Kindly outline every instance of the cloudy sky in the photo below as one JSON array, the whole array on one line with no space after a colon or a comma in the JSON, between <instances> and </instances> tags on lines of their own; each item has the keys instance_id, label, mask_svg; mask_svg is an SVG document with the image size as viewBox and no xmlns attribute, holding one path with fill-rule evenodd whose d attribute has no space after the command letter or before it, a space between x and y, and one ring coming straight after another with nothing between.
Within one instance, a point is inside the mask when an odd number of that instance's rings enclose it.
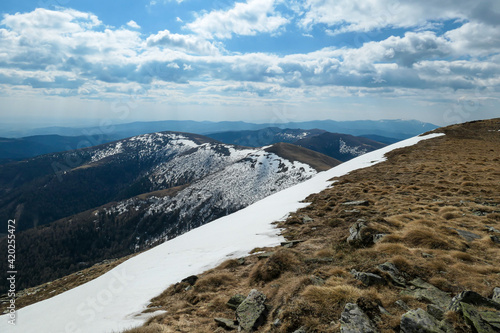
<instances>
[{"instance_id":1,"label":"cloudy sky","mask_svg":"<svg viewBox=\"0 0 500 333\"><path fill-rule=\"evenodd\" d=\"M470 120L500 116L500 2L496 0L294 0L290 1L274 0L123 0L119 1L87 0L1 0L0 8L0 116L3 124L18 122L58 125L83 124L104 119L120 122L173 119L216 120L241 120L259 122L280 122L313 119L416 119L442 125Z\"/></svg>"}]
</instances>

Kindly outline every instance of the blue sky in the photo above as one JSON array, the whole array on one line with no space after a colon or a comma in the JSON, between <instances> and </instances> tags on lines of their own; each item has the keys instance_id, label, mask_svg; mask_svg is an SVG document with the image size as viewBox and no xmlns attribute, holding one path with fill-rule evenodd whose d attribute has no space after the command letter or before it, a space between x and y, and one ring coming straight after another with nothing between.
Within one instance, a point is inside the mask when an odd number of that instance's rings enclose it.
<instances>
[{"instance_id":1,"label":"blue sky","mask_svg":"<svg viewBox=\"0 0 500 333\"><path fill-rule=\"evenodd\" d=\"M0 6L0 112L3 127L21 123L36 125L80 125L89 123L176 119L211 120L241 120L259 122L279 122L318 119L350 120L359 119L416 119L441 125L500 116L500 3L495 0L443 0L438 2L427 0L242 0L238 1L168 0L134 0L112 1L54 0L22 1L3 0Z\"/></svg>"}]
</instances>

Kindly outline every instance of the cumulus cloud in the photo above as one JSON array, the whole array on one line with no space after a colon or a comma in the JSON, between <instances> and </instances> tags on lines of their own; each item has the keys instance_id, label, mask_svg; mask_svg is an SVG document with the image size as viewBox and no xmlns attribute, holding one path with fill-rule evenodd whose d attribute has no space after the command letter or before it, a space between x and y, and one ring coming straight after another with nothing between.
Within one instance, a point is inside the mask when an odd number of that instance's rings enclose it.
<instances>
[{"instance_id":1,"label":"cumulus cloud","mask_svg":"<svg viewBox=\"0 0 500 333\"><path fill-rule=\"evenodd\" d=\"M158 34L149 36L146 41L148 46L159 46L176 49L190 53L201 54L218 54L220 49L212 43L196 35L190 35L172 34L169 30L165 30L158 33Z\"/></svg>"},{"instance_id":2,"label":"cumulus cloud","mask_svg":"<svg viewBox=\"0 0 500 333\"><path fill-rule=\"evenodd\" d=\"M247 0L247 2L236 3L231 9L225 10L217 10L206 13L200 16L193 22L186 25L186 27L201 36L208 38L221 38L219 39L231 38L233 34L240 35L254 35L258 33L273 33L277 31L290 21L275 11L276 0Z\"/></svg>"},{"instance_id":3,"label":"cumulus cloud","mask_svg":"<svg viewBox=\"0 0 500 333\"><path fill-rule=\"evenodd\" d=\"M207 82L222 82L219 89L211 92L226 94L240 94L245 90L251 95L264 97L294 90L303 93L325 88L350 87L357 91L389 92L398 89L474 89L487 86L500 87L499 50L500 34L491 24L479 22L465 22L459 27L441 35L432 31L407 32L402 36L392 36L380 41L367 42L357 47L334 48L328 47L312 52L280 56L266 53L231 54L214 41L207 41L204 34L176 34L166 30L144 37L131 26L116 29L107 27L94 15L66 9L55 11L39 9L29 13L5 15L1 23L4 28L0 30L0 84L29 87L55 93L89 96L124 93L140 86L149 89L160 83L169 83L185 86L189 83L192 89ZM235 18L244 17L245 10L260 14L246 17L247 26L237 30L235 21L229 19L225 30L209 29L210 38L219 33L226 37L234 33L271 32L260 27L260 22L274 13L273 1L256 0L238 4L229 10L209 13L196 19L192 24L203 22L215 13ZM261 4L258 10L253 7L257 3Z\"/></svg>"},{"instance_id":4,"label":"cumulus cloud","mask_svg":"<svg viewBox=\"0 0 500 333\"><path fill-rule=\"evenodd\" d=\"M135 21L131 20L127 23L128 28L129 27L135 29L139 29L141 28Z\"/></svg>"},{"instance_id":5,"label":"cumulus cloud","mask_svg":"<svg viewBox=\"0 0 500 333\"><path fill-rule=\"evenodd\" d=\"M500 15L500 4L494 0L473 1L465 0L444 0L440 1L424 0L417 1L409 0L375 0L371 1L359 0L306 0L302 7L305 13L299 24L304 27L310 27L317 24L325 24L333 28L329 33L334 34L353 31L364 32L382 28L403 28L425 26L430 22L438 20L472 20L494 24L498 24Z\"/></svg>"}]
</instances>

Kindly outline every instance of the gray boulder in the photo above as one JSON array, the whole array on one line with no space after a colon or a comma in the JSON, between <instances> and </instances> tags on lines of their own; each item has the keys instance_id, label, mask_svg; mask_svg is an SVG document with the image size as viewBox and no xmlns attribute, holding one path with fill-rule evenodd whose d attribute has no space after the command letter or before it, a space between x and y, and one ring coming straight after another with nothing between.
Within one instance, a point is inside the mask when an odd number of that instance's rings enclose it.
<instances>
[{"instance_id":1,"label":"gray boulder","mask_svg":"<svg viewBox=\"0 0 500 333\"><path fill-rule=\"evenodd\" d=\"M494 288L492 300L500 304L500 287L495 287L497 288Z\"/></svg>"},{"instance_id":2,"label":"gray boulder","mask_svg":"<svg viewBox=\"0 0 500 333\"><path fill-rule=\"evenodd\" d=\"M465 303L460 303L461 311L462 309L462 314L467 324L474 328L476 332L481 333L495 333L495 330L485 321L481 317L477 309L473 306L469 304Z\"/></svg>"},{"instance_id":3,"label":"gray boulder","mask_svg":"<svg viewBox=\"0 0 500 333\"><path fill-rule=\"evenodd\" d=\"M386 283L386 281L380 276L372 273L362 272L357 272L354 268L352 271L351 269L351 274L358 280L362 282L363 284L367 286L378 285L382 285Z\"/></svg>"},{"instance_id":4,"label":"gray boulder","mask_svg":"<svg viewBox=\"0 0 500 333\"><path fill-rule=\"evenodd\" d=\"M265 305L266 297L263 293L253 288L250 292L247 298L240 304L236 310L236 314L237 320L239 324L239 330L245 332L251 332L255 330L264 323L267 315L267 309Z\"/></svg>"},{"instance_id":5,"label":"gray boulder","mask_svg":"<svg viewBox=\"0 0 500 333\"><path fill-rule=\"evenodd\" d=\"M411 310L406 313L401 317L401 321L400 325L402 333L443 333L445 332L441 329L438 321L425 311L420 308L416 310Z\"/></svg>"},{"instance_id":6,"label":"gray boulder","mask_svg":"<svg viewBox=\"0 0 500 333\"><path fill-rule=\"evenodd\" d=\"M362 245L373 241L373 238L367 235L363 232L367 227L367 226L364 220L360 219L350 227L349 231L350 235L347 239L347 243L351 245Z\"/></svg>"},{"instance_id":7,"label":"gray boulder","mask_svg":"<svg viewBox=\"0 0 500 333\"><path fill-rule=\"evenodd\" d=\"M223 328L227 330L234 330L238 329L238 327L234 320L229 319L225 318L216 318L214 319L218 326Z\"/></svg>"},{"instance_id":8,"label":"gray boulder","mask_svg":"<svg viewBox=\"0 0 500 333\"><path fill-rule=\"evenodd\" d=\"M401 273L396 267L395 265L389 262L385 262L387 263L379 264L377 268L382 272L388 275L393 283L394 285L401 286L405 286L406 282Z\"/></svg>"},{"instance_id":9,"label":"gray boulder","mask_svg":"<svg viewBox=\"0 0 500 333\"><path fill-rule=\"evenodd\" d=\"M500 303L498 303L482 296L474 291L464 291L454 297L448 306L448 310L459 312L461 311L460 303L465 303L477 306L483 306L493 308L500 311Z\"/></svg>"},{"instance_id":10,"label":"gray boulder","mask_svg":"<svg viewBox=\"0 0 500 333\"><path fill-rule=\"evenodd\" d=\"M230 298L226 304L226 306L230 308L231 309L236 310L240 304L244 301L246 297L245 296L240 294L236 294Z\"/></svg>"},{"instance_id":11,"label":"gray boulder","mask_svg":"<svg viewBox=\"0 0 500 333\"><path fill-rule=\"evenodd\" d=\"M357 333L361 332L368 333L373 333L378 332L375 326L364 312L360 309L358 305L351 303L347 303L341 315L340 324L341 322L341 333Z\"/></svg>"},{"instance_id":12,"label":"gray boulder","mask_svg":"<svg viewBox=\"0 0 500 333\"><path fill-rule=\"evenodd\" d=\"M408 289L402 292L404 294L410 295L414 297L419 300L428 302L438 306L443 309L446 309L450 303L452 299L447 293L442 291L434 286L424 281L419 278L410 281L410 284L416 288L414 289Z\"/></svg>"}]
</instances>

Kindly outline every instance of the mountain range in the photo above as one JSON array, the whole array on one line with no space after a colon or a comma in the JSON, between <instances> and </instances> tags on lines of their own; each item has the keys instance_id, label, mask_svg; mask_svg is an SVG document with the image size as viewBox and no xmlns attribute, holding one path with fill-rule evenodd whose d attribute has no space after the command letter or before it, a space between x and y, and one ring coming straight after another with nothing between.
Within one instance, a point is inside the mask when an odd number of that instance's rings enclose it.
<instances>
[{"instance_id":1,"label":"mountain range","mask_svg":"<svg viewBox=\"0 0 500 333\"><path fill-rule=\"evenodd\" d=\"M0 220L16 218L19 265L23 272L19 280L19 286L27 286L49 280L104 259L126 255L154 245L242 208L269 195L308 179L318 173L341 163L331 157L294 145L281 143L261 148L253 148L224 144L202 135L174 132L161 132L138 136L84 149L44 155L26 160L0 165Z\"/></svg>"}]
</instances>

